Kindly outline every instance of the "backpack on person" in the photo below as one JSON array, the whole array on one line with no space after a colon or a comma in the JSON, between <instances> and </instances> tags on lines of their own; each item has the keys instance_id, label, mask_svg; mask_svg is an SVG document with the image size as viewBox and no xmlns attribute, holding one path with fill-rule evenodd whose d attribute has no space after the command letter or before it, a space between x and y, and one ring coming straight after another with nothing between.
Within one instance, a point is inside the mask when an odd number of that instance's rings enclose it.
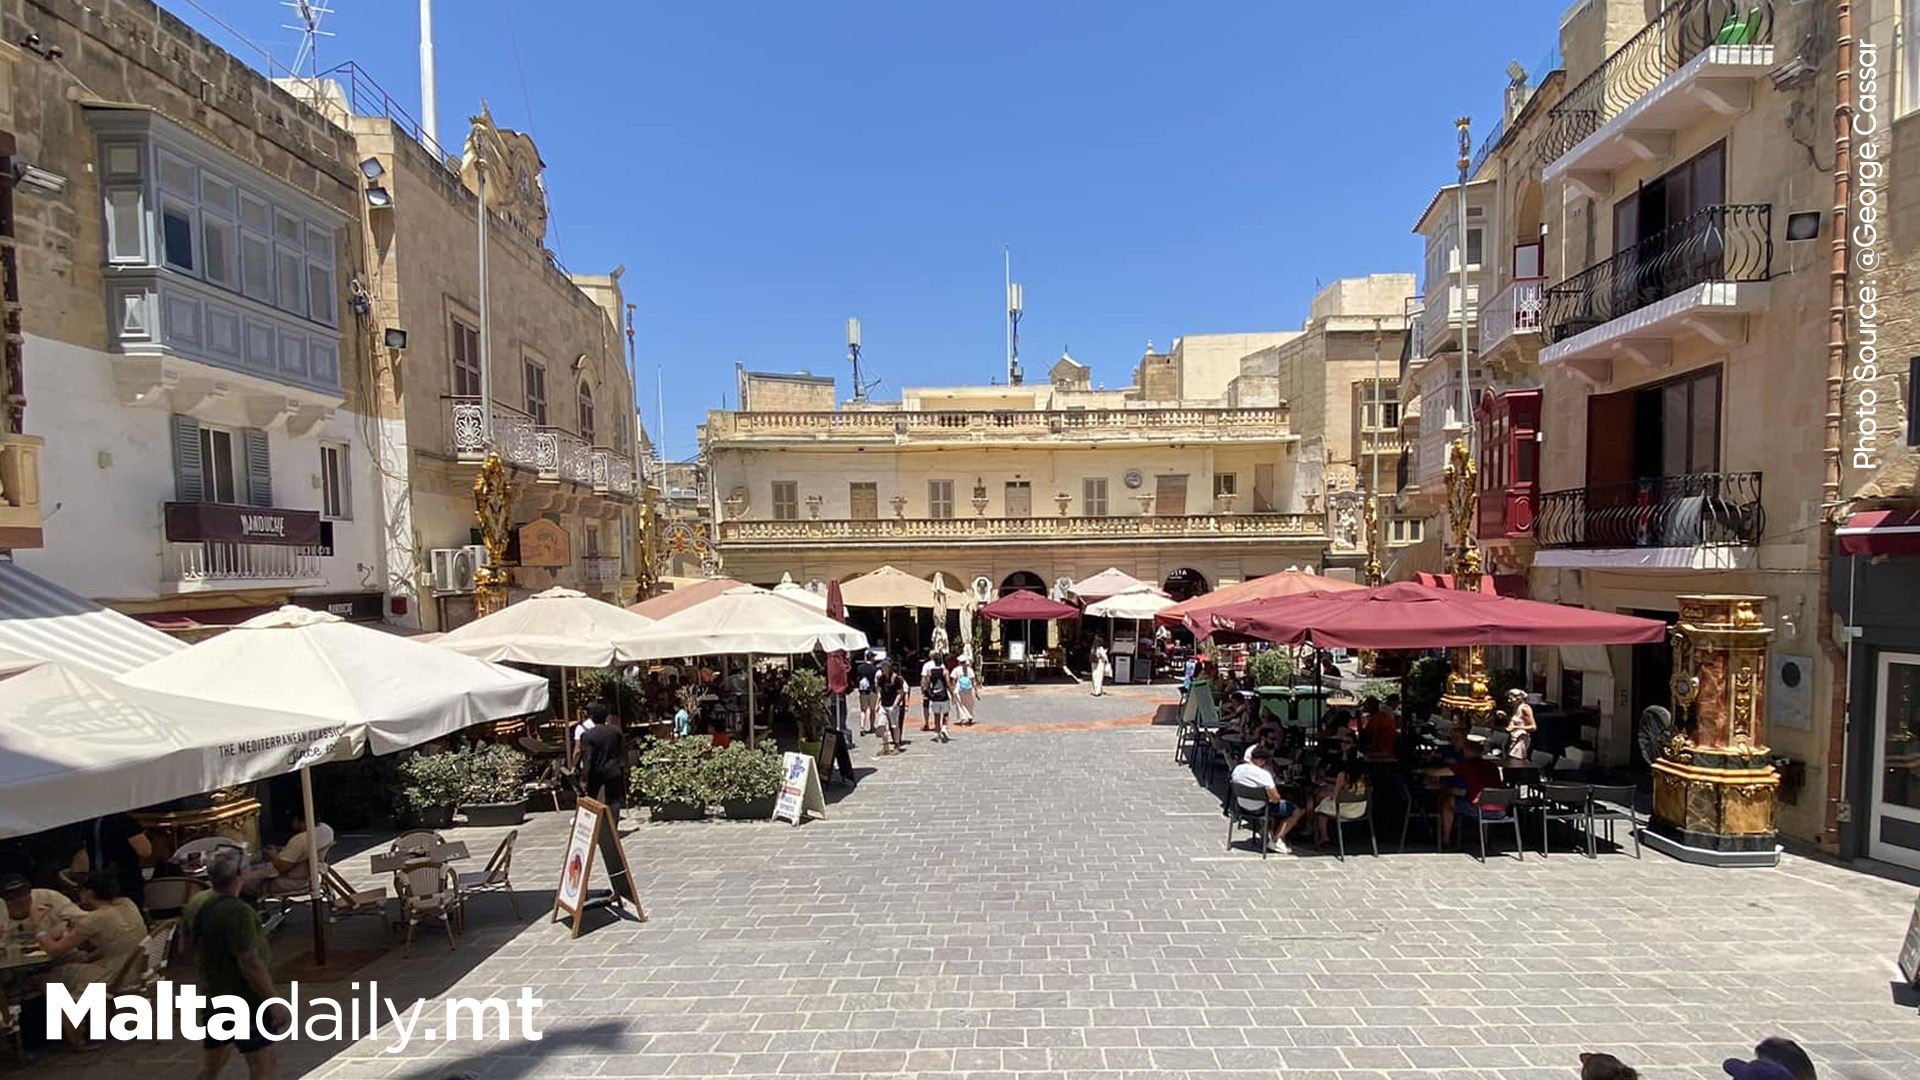
<instances>
[{"instance_id":1,"label":"backpack on person","mask_svg":"<svg viewBox=\"0 0 1920 1080\"><path fill-rule=\"evenodd\" d=\"M949 700L947 675L944 669L937 666L928 674L926 696L928 700L937 702Z\"/></svg>"},{"instance_id":2,"label":"backpack on person","mask_svg":"<svg viewBox=\"0 0 1920 1080\"><path fill-rule=\"evenodd\" d=\"M872 692L872 686L869 678L863 676L859 679L857 688L859 693L864 694Z\"/></svg>"},{"instance_id":3,"label":"backpack on person","mask_svg":"<svg viewBox=\"0 0 1920 1080\"><path fill-rule=\"evenodd\" d=\"M958 675L957 684L957 688L960 693L964 694L972 692L973 688L973 681L971 675L964 670Z\"/></svg>"}]
</instances>

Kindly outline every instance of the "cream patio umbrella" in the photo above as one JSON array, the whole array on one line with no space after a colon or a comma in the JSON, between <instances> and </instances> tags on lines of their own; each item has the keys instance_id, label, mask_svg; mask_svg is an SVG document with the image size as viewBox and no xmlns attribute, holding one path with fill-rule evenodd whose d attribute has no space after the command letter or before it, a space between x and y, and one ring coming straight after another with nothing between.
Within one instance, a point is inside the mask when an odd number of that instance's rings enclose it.
<instances>
[{"instance_id":1,"label":"cream patio umbrella","mask_svg":"<svg viewBox=\"0 0 1920 1080\"><path fill-rule=\"evenodd\" d=\"M1104 616L1109 620L1108 641L1113 641L1112 622L1116 618L1132 620L1137 624L1133 637L1138 638L1137 623L1143 620L1150 620L1159 612L1174 605L1175 601L1161 589L1146 583L1139 583L1086 606L1084 613L1090 616ZM1147 657L1148 683L1152 682L1153 658L1151 651Z\"/></svg>"},{"instance_id":2,"label":"cream patio umbrella","mask_svg":"<svg viewBox=\"0 0 1920 1080\"><path fill-rule=\"evenodd\" d=\"M345 621L329 613L288 605L242 623L228 631L118 676L120 684L248 709L278 709L357 733L353 744L377 755L400 751L486 722L529 714L545 707L548 695L546 679ZM325 961L318 847L309 844L309 882L314 883L316 959ZM304 818L316 823L308 762L300 765Z\"/></svg>"},{"instance_id":3,"label":"cream patio umbrella","mask_svg":"<svg viewBox=\"0 0 1920 1080\"><path fill-rule=\"evenodd\" d=\"M885 608L902 607L931 609L934 605L933 583L886 564L871 572L841 582L843 602L849 607Z\"/></svg>"},{"instance_id":4,"label":"cream patio umbrella","mask_svg":"<svg viewBox=\"0 0 1920 1080\"><path fill-rule=\"evenodd\" d=\"M629 644L638 659L716 655L746 655L748 671L748 730L750 743L758 738L754 722L757 704L751 666L756 655L791 655L811 652L817 647L826 651L866 649L868 640L863 633L832 618L764 589L742 585L657 622Z\"/></svg>"},{"instance_id":5,"label":"cream patio umbrella","mask_svg":"<svg viewBox=\"0 0 1920 1080\"><path fill-rule=\"evenodd\" d=\"M1068 591L1073 597L1087 603L1096 602L1110 597L1148 584L1110 565L1106 570L1073 584Z\"/></svg>"},{"instance_id":6,"label":"cream patio umbrella","mask_svg":"<svg viewBox=\"0 0 1920 1080\"><path fill-rule=\"evenodd\" d=\"M771 591L777 595L824 613L827 609L827 599L794 582L790 573L783 573L782 579Z\"/></svg>"},{"instance_id":7,"label":"cream patio umbrella","mask_svg":"<svg viewBox=\"0 0 1920 1080\"><path fill-rule=\"evenodd\" d=\"M481 660L554 666L599 668L638 658L623 647L627 641L653 624L654 620L572 589L553 587L444 634L432 644Z\"/></svg>"}]
</instances>

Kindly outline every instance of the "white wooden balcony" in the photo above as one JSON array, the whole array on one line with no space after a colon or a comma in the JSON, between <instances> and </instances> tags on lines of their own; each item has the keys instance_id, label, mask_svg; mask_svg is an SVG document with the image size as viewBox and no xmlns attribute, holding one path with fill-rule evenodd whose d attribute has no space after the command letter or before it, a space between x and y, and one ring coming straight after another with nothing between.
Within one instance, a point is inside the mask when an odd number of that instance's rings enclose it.
<instances>
[{"instance_id":1,"label":"white wooden balcony","mask_svg":"<svg viewBox=\"0 0 1920 1080\"><path fill-rule=\"evenodd\" d=\"M1482 311L1480 320L1484 335L1479 351L1483 358L1493 357L1502 346L1519 337L1536 342L1541 327L1542 299L1545 279L1541 277L1515 278L1488 302Z\"/></svg>"}]
</instances>

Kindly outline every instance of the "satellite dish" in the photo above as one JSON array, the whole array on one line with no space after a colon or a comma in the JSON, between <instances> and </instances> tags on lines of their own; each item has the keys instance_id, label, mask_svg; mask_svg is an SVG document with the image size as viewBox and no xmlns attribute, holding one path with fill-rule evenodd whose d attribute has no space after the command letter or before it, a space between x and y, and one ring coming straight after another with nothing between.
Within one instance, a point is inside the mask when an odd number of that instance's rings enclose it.
<instances>
[{"instance_id":1,"label":"satellite dish","mask_svg":"<svg viewBox=\"0 0 1920 1080\"><path fill-rule=\"evenodd\" d=\"M1639 747L1645 760L1650 763L1660 760L1674 733L1674 724L1670 710L1660 706L1650 706L1641 713L1638 739Z\"/></svg>"}]
</instances>

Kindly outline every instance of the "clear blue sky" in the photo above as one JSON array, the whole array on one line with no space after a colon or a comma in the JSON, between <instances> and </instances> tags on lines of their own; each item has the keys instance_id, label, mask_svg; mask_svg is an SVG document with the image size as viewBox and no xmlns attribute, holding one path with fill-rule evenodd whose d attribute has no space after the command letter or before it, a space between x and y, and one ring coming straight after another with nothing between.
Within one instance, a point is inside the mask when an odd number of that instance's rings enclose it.
<instances>
[{"instance_id":1,"label":"clear blue sky","mask_svg":"<svg viewBox=\"0 0 1920 1080\"><path fill-rule=\"evenodd\" d=\"M847 393L843 319L863 318L866 362L889 398L904 384L983 382L1004 372L1003 243L1027 292L1021 351L1029 376L1043 373L1066 344L1107 386L1125 385L1148 339L1163 347L1179 334L1297 327L1318 281L1381 271L1419 272L1421 249L1409 229L1438 186L1453 180L1454 117L1473 115L1476 143L1497 115L1508 62L1534 67L1554 46L1562 4L1530 0L1401 0L1371 5L1270 0L1191 4L979 0L944 5L877 0L679 4L618 0L436 0L441 139L455 144L483 95L500 124L531 131L541 148L555 224L548 243L571 270L599 273L625 263L627 300L635 303L642 409L658 439L652 373L665 369L667 454L690 456L696 423L733 391L733 367L836 374ZM412 112L419 102L415 0L330 0L319 64L355 60ZM288 64L300 47L292 12L270 0L161 0L224 47L247 53L209 14Z\"/></svg>"}]
</instances>

